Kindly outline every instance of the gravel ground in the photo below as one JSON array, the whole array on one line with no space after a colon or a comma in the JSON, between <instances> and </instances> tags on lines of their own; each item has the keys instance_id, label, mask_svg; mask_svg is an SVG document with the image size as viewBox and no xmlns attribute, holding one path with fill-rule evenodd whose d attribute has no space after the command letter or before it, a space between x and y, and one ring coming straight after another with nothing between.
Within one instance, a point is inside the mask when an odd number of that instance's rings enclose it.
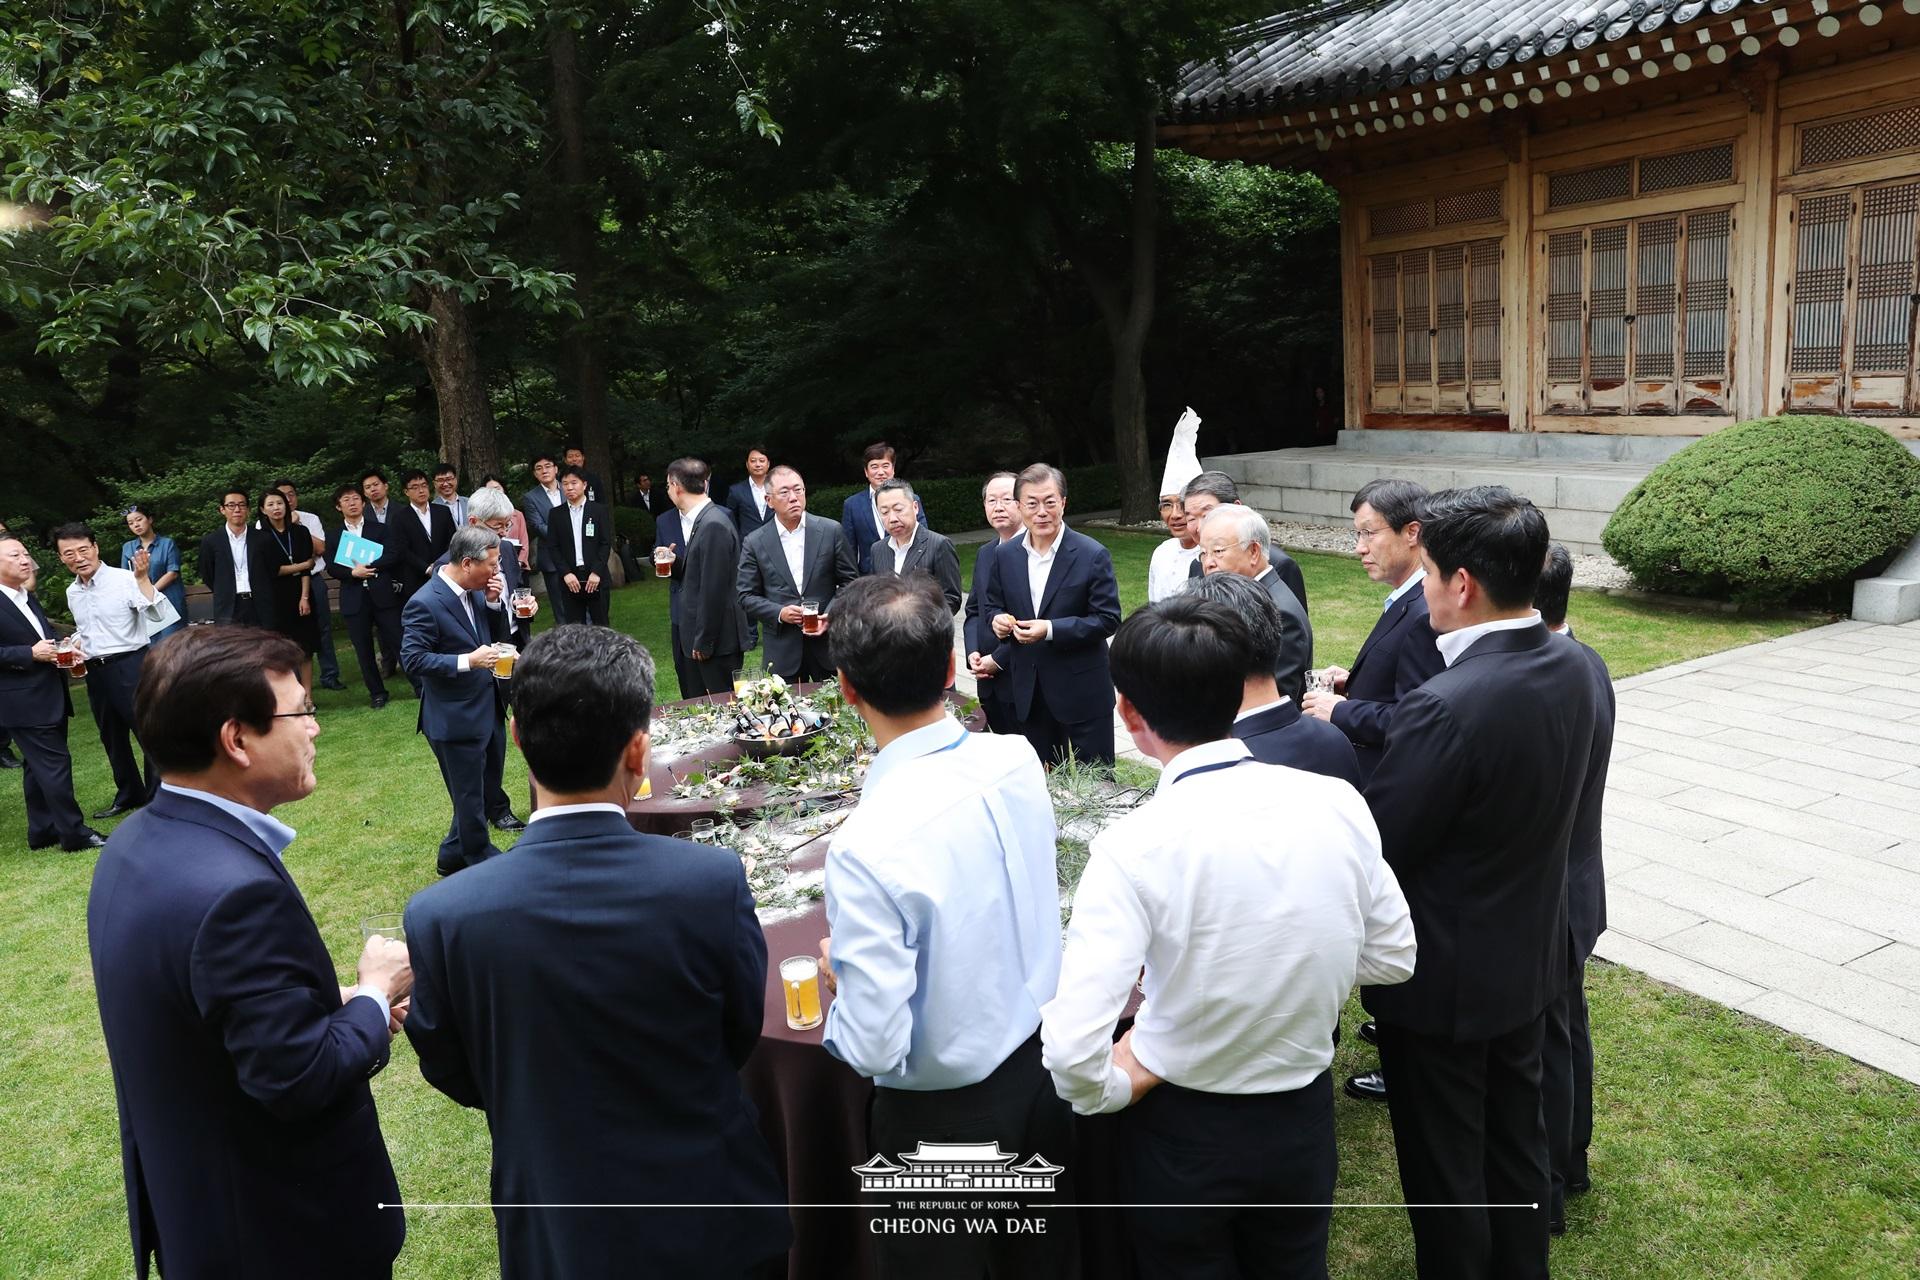
<instances>
[{"instance_id":1,"label":"gravel ground","mask_svg":"<svg viewBox=\"0 0 1920 1280\"><path fill-rule=\"evenodd\" d=\"M1327 525L1269 521L1270 527L1275 540L1284 548L1350 555L1355 555L1352 535L1347 528ZM1574 559L1574 585L1581 588L1596 589L1629 589L1632 584L1630 574L1607 556L1575 554ZM1157 521L1125 525L1115 521L1090 521L1096 524L1145 532L1162 532L1164 527Z\"/></svg>"}]
</instances>

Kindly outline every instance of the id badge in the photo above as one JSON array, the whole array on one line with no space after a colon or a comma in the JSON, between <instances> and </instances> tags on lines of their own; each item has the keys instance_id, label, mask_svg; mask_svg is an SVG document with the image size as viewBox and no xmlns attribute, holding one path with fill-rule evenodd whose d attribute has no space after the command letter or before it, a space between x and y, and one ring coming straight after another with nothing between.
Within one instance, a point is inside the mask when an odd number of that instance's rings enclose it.
<instances>
[{"instance_id":1,"label":"id badge","mask_svg":"<svg viewBox=\"0 0 1920 1280\"><path fill-rule=\"evenodd\" d=\"M590 538L596 536L595 522L589 519L584 526L584 536Z\"/></svg>"}]
</instances>

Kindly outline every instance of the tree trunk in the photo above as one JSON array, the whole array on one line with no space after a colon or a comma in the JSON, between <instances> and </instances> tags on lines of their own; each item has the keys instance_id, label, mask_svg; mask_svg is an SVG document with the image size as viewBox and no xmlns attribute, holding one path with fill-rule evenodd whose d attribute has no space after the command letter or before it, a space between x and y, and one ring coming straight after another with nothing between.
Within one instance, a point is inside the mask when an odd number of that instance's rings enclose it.
<instances>
[{"instance_id":1,"label":"tree trunk","mask_svg":"<svg viewBox=\"0 0 1920 1280\"><path fill-rule=\"evenodd\" d=\"M425 309L434 322L421 333L420 349L437 401L441 457L459 469L464 483L476 483L482 475L502 472L495 421L467 307L456 293L443 289L428 290Z\"/></svg>"},{"instance_id":2,"label":"tree trunk","mask_svg":"<svg viewBox=\"0 0 1920 1280\"><path fill-rule=\"evenodd\" d=\"M574 294L582 312L567 343L567 366L578 415L579 435L589 466L604 476L613 474L608 416L608 375L597 330L598 224L596 190L587 149L583 80L579 67L577 34L565 21L555 21L549 34L549 52L553 81L552 118L559 145L561 189L558 193L560 242L565 268L574 276Z\"/></svg>"},{"instance_id":3,"label":"tree trunk","mask_svg":"<svg viewBox=\"0 0 1920 1280\"><path fill-rule=\"evenodd\" d=\"M1125 522L1149 521L1156 514L1157 500L1148 452L1144 350L1155 307L1156 226L1156 137L1154 112L1150 108L1137 115L1132 168L1130 288L1124 313L1112 312L1108 318L1114 365L1110 392L1116 459L1119 467L1122 499L1121 519Z\"/></svg>"}]
</instances>

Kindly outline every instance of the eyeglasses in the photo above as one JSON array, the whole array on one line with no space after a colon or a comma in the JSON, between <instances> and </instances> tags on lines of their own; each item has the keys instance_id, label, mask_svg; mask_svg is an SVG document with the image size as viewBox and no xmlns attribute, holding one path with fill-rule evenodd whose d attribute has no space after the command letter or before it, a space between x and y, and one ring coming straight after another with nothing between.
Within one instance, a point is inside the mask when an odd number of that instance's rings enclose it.
<instances>
[{"instance_id":1,"label":"eyeglasses","mask_svg":"<svg viewBox=\"0 0 1920 1280\"><path fill-rule=\"evenodd\" d=\"M1024 499L1021 504L1028 510L1043 510L1051 512L1060 510L1063 504L1059 497L1052 496L1042 499Z\"/></svg>"},{"instance_id":2,"label":"eyeglasses","mask_svg":"<svg viewBox=\"0 0 1920 1280\"><path fill-rule=\"evenodd\" d=\"M1388 530L1357 527L1353 531L1356 542L1365 543L1387 532Z\"/></svg>"},{"instance_id":3,"label":"eyeglasses","mask_svg":"<svg viewBox=\"0 0 1920 1280\"><path fill-rule=\"evenodd\" d=\"M241 500L241 502L223 502L221 505L222 509L229 510L246 510L249 504Z\"/></svg>"},{"instance_id":4,"label":"eyeglasses","mask_svg":"<svg viewBox=\"0 0 1920 1280\"><path fill-rule=\"evenodd\" d=\"M272 719L309 717L317 720L317 707L311 704L300 710L287 713L277 713L271 716Z\"/></svg>"}]
</instances>

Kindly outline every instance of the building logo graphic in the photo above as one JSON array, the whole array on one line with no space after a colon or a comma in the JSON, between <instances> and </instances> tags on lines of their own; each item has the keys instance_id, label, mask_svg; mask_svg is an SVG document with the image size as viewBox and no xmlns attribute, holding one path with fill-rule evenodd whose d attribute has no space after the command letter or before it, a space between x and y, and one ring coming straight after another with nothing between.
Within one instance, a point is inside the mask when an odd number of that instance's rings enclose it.
<instances>
[{"instance_id":1,"label":"building logo graphic","mask_svg":"<svg viewBox=\"0 0 1920 1280\"><path fill-rule=\"evenodd\" d=\"M921 1141L913 1153L900 1153L898 1164L877 1153L866 1162L850 1168L861 1177L861 1191L925 1190L954 1192L999 1191L1051 1193L1063 1167L1052 1164L1037 1152L1017 1166L1018 1153L1002 1153L996 1143L930 1143Z\"/></svg>"}]
</instances>

